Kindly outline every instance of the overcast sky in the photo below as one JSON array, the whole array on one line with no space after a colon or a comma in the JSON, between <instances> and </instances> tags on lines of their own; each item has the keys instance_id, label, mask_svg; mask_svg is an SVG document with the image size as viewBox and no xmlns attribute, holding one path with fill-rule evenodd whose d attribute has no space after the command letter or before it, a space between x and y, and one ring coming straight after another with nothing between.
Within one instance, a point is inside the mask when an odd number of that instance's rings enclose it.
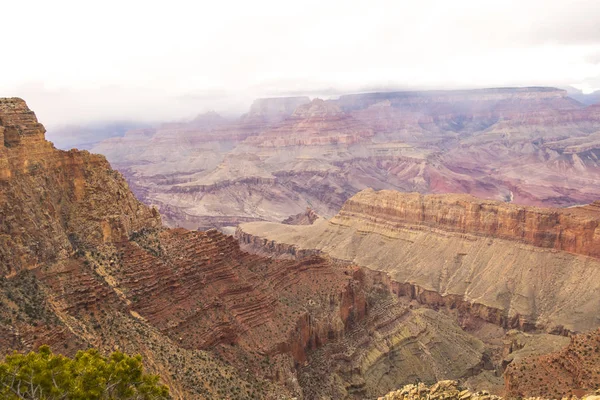
<instances>
[{"instance_id":1,"label":"overcast sky","mask_svg":"<svg viewBox=\"0 0 600 400\"><path fill-rule=\"evenodd\" d=\"M209 109L227 113L243 112L253 97L278 96L292 93L327 94L390 88L454 88L541 85L565 86L574 85L589 91L600 87L600 0L487 0L339 1L317 0L188 1L170 0L153 1L105 0L94 2L75 0L6 1L2 6L2 35L0 71L0 96L19 96L24 98L46 126L106 119L160 120L187 117Z\"/></svg>"}]
</instances>

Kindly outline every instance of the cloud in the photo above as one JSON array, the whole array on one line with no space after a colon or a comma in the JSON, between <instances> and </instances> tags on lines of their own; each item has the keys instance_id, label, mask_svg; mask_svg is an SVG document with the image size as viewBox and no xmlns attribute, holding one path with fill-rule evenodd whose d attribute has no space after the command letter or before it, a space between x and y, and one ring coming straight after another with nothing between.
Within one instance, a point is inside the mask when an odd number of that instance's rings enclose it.
<instances>
[{"instance_id":1,"label":"cloud","mask_svg":"<svg viewBox=\"0 0 600 400\"><path fill-rule=\"evenodd\" d=\"M372 88L387 89L455 88L521 85L546 85L561 86L589 81L600 75L600 9L594 0L512 0L498 1L458 0L454 1L428 0L414 2L390 0L356 1L308 0L290 3L277 0L202 2L175 0L168 3L149 0L108 0L95 4L73 0L11 2L3 8L3 31L15 33L15 40L3 41L3 61L0 65L0 95L16 95L26 98L43 122L49 125L99 119L138 119L149 120L183 118L210 109L233 114L244 112L254 97L299 94L330 96Z\"/></svg>"}]
</instances>

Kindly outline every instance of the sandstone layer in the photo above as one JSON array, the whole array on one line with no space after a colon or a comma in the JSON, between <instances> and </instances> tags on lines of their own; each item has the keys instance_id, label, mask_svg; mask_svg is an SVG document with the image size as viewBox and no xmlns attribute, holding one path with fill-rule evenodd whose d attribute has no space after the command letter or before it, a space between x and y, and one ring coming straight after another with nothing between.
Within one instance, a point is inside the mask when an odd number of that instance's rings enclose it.
<instances>
[{"instance_id":1,"label":"sandstone layer","mask_svg":"<svg viewBox=\"0 0 600 400\"><path fill-rule=\"evenodd\" d=\"M513 240L539 247L545 247L600 258L600 201L584 206L565 209L547 209L521 206L495 201L478 200L474 197L463 195L438 195L400 194L400 192L364 190L348 200L338 214L330 220L334 224L344 225L358 223L370 230L391 236L400 229L420 226L454 232Z\"/></svg>"},{"instance_id":2,"label":"sandstone layer","mask_svg":"<svg viewBox=\"0 0 600 400\"><path fill-rule=\"evenodd\" d=\"M569 330L580 331L598 327L600 267L597 250L600 215L597 204L563 210L530 208L454 195L434 195L404 194L399 192L366 190L351 198L334 218L307 226L294 226L262 222L247 223L240 226L236 235L247 248L290 255L319 253L375 270L387 272L398 283L410 283L433 296L447 297L452 302L456 298L496 310L505 327L538 328L553 331Z\"/></svg>"}]
</instances>

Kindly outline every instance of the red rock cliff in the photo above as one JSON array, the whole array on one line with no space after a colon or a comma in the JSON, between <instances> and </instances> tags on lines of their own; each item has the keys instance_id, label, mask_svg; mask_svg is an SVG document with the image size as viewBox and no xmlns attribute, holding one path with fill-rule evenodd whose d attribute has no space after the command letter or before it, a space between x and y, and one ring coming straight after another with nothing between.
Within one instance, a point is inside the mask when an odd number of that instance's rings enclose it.
<instances>
[{"instance_id":1,"label":"red rock cliff","mask_svg":"<svg viewBox=\"0 0 600 400\"><path fill-rule=\"evenodd\" d=\"M546 209L520 206L502 202L478 199L467 195L424 195L383 190L378 192L368 189L359 193L347 201L338 215L331 221L341 223L347 218L363 220L367 224L375 225L385 230L404 228L415 229L415 225L468 234L488 236L518 241L540 247L549 248L600 258L600 200L586 206L564 209Z\"/></svg>"},{"instance_id":2,"label":"red rock cliff","mask_svg":"<svg viewBox=\"0 0 600 400\"><path fill-rule=\"evenodd\" d=\"M45 130L23 100L16 98L0 99L0 235L0 274L5 275L68 256L73 250L75 245L86 246L119 240L136 230L160 225L160 218L157 212L139 203L130 191L122 175L113 170L104 157L83 151L62 151L55 149L51 143L45 140Z\"/></svg>"}]
</instances>

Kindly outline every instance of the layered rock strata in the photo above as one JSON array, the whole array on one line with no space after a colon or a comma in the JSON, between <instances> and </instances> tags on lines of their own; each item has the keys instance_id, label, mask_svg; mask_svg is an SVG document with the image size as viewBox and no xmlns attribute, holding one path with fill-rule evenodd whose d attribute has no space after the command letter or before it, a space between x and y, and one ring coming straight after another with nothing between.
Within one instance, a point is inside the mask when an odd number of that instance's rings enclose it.
<instances>
[{"instance_id":1,"label":"layered rock strata","mask_svg":"<svg viewBox=\"0 0 600 400\"><path fill-rule=\"evenodd\" d=\"M121 174L111 169L105 157L84 152L56 150L44 137L45 129L37 120L34 113L28 109L24 101L16 99L0 99L0 130L4 131L4 141L0 143L1 164L0 197L0 213L3 217L0 223L0 274L9 275L50 262L66 258L79 247L93 246L125 238L131 233L144 227L156 227L160 225L160 217L157 211L144 206L133 196Z\"/></svg>"},{"instance_id":2,"label":"layered rock strata","mask_svg":"<svg viewBox=\"0 0 600 400\"><path fill-rule=\"evenodd\" d=\"M286 254L293 257L316 252L386 273L399 284L410 284L423 291L449 299L457 299L492 310L502 321L512 321L505 327L540 328L557 332L568 330L579 331L595 328L599 322L592 316L600 312L598 300L600 265L597 252L599 214L597 204L564 210L546 210L522 207L461 196L425 196L395 192L366 190L352 197L334 218L307 226L294 226L262 222L247 223L240 226L236 235L246 248Z\"/></svg>"},{"instance_id":3,"label":"layered rock strata","mask_svg":"<svg viewBox=\"0 0 600 400\"><path fill-rule=\"evenodd\" d=\"M600 258L600 200L585 206L563 209L547 209L521 206L496 201L480 200L474 197L462 195L433 195L407 194L391 191L382 191L364 190L348 200L338 214L330 220L332 224L346 225L358 223L372 231L391 236L402 228L414 229L420 226L452 232L513 240L539 247L549 248L593 257Z\"/></svg>"}]
</instances>

